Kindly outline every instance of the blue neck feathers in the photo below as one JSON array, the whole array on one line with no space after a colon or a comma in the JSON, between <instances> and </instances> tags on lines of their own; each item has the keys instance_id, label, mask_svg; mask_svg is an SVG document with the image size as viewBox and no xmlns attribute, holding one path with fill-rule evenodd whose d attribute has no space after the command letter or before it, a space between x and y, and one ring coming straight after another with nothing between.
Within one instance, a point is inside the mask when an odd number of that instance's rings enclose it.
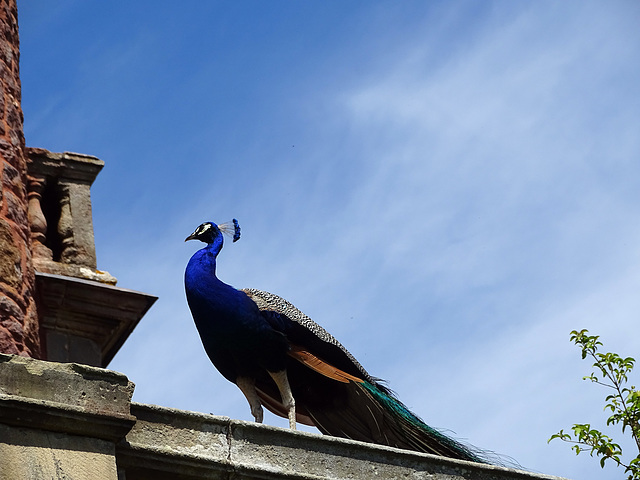
<instances>
[{"instance_id":1,"label":"blue neck feathers","mask_svg":"<svg viewBox=\"0 0 640 480\"><path fill-rule=\"evenodd\" d=\"M200 291L200 290L218 286L217 284L222 283L216 276L216 259L223 245L222 235L218 235L211 243L194 253L188 263L185 273L185 283L187 288L187 292L192 291Z\"/></svg>"}]
</instances>

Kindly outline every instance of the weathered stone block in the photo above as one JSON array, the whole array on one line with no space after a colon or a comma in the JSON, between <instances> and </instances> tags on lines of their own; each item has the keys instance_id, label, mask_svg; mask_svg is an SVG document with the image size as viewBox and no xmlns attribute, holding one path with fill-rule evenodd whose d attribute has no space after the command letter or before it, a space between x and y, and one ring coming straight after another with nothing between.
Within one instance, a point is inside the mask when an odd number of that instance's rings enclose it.
<instances>
[{"instance_id":1,"label":"weathered stone block","mask_svg":"<svg viewBox=\"0 0 640 480\"><path fill-rule=\"evenodd\" d=\"M130 414L130 403L134 386L124 375L103 369L74 364L61 364L0 354L0 478L34 480L48 479L63 480L118 480L115 456L115 445L129 430L136 420Z\"/></svg>"},{"instance_id":2,"label":"weathered stone block","mask_svg":"<svg viewBox=\"0 0 640 480\"><path fill-rule=\"evenodd\" d=\"M76 407L88 413L120 416L130 418L130 403L135 385L124 375L116 372L80 364L48 362L0 354L0 393L5 395L55 403L66 406Z\"/></svg>"},{"instance_id":3,"label":"weathered stone block","mask_svg":"<svg viewBox=\"0 0 640 480\"><path fill-rule=\"evenodd\" d=\"M17 290L21 287L22 281L22 273L20 268L22 256L20 246L15 243L12 226L5 220L0 217L0 281Z\"/></svg>"},{"instance_id":4,"label":"weathered stone block","mask_svg":"<svg viewBox=\"0 0 640 480\"><path fill-rule=\"evenodd\" d=\"M35 480L51 479L56 480L118 480L113 444L108 441L40 430L12 427L0 424L0 478L6 479Z\"/></svg>"},{"instance_id":5,"label":"weathered stone block","mask_svg":"<svg viewBox=\"0 0 640 480\"><path fill-rule=\"evenodd\" d=\"M18 343L9 330L1 326L0 327L0 350L7 353L16 355L20 354L20 350L18 347Z\"/></svg>"},{"instance_id":6,"label":"weathered stone block","mask_svg":"<svg viewBox=\"0 0 640 480\"><path fill-rule=\"evenodd\" d=\"M4 188L11 189L15 191L21 191L24 187L20 173L16 168L9 164L4 164L2 172L2 184Z\"/></svg>"}]
</instances>

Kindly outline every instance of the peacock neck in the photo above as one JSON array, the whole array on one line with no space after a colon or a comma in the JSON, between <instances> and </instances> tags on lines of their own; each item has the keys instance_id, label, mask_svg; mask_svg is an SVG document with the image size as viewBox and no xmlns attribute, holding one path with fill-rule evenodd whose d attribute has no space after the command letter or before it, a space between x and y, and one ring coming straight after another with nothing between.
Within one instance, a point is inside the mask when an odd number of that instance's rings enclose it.
<instances>
[{"instance_id":1,"label":"peacock neck","mask_svg":"<svg viewBox=\"0 0 640 480\"><path fill-rule=\"evenodd\" d=\"M222 242L215 242L208 244L204 247L199 250L192 256L198 260L202 267L210 270L215 273L217 257L222 247Z\"/></svg>"},{"instance_id":2,"label":"peacock neck","mask_svg":"<svg viewBox=\"0 0 640 480\"><path fill-rule=\"evenodd\" d=\"M221 244L212 243L194 253L188 263L185 273L185 283L188 290L197 290L215 287L220 281L216 275L216 259L221 247Z\"/></svg>"},{"instance_id":3,"label":"peacock neck","mask_svg":"<svg viewBox=\"0 0 640 480\"><path fill-rule=\"evenodd\" d=\"M193 314L196 325L200 332L208 335L215 331L217 338L230 340L237 331L238 325L237 318L247 307L247 296L216 277L216 257L220 248L214 244L208 244L207 246L195 252L189 261L185 273L185 285L187 301Z\"/></svg>"}]
</instances>

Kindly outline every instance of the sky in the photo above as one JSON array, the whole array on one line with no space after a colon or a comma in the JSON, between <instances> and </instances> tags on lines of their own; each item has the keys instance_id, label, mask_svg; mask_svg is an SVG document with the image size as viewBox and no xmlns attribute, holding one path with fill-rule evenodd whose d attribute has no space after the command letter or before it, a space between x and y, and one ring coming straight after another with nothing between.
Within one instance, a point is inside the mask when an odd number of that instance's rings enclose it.
<instances>
[{"instance_id":1,"label":"sky","mask_svg":"<svg viewBox=\"0 0 640 480\"><path fill-rule=\"evenodd\" d=\"M586 454L576 456L565 443L546 439L576 423L592 423L621 441L620 431L604 427L604 388L583 380L591 365L569 341L570 330L585 328L601 337L606 350L638 358L638 314L640 307L640 7L639 1L367 1L347 0L196 2L153 1L113 2L19 0L22 94L27 146L95 155L106 163L91 189L98 267L117 277L119 286L160 297L110 364L136 383L134 401L253 420L243 395L214 369L203 351L185 300L183 277L187 260L201 245L183 241L201 222L239 219L243 235L239 243L227 243L218 260L218 276L230 285L263 289L285 297L339 339L372 375L386 379L399 398L426 422L476 446L511 457L531 471L584 480L625 478L622 468L605 467ZM287 423L267 413L265 423L285 427ZM621 442L631 459L632 444Z\"/></svg>"}]
</instances>

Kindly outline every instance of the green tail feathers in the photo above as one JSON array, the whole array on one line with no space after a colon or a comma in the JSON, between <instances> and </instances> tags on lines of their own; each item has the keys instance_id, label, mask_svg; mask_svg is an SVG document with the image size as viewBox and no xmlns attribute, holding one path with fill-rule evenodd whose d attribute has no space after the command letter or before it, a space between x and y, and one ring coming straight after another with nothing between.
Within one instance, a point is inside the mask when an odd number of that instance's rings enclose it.
<instances>
[{"instance_id":1,"label":"green tail feathers","mask_svg":"<svg viewBox=\"0 0 640 480\"><path fill-rule=\"evenodd\" d=\"M406 443L416 450L479 463L488 463L479 453L433 428L429 426L413 413L393 395L393 393L383 386L378 384L374 385L365 381L359 385L378 403L395 424L396 435L401 436Z\"/></svg>"}]
</instances>

